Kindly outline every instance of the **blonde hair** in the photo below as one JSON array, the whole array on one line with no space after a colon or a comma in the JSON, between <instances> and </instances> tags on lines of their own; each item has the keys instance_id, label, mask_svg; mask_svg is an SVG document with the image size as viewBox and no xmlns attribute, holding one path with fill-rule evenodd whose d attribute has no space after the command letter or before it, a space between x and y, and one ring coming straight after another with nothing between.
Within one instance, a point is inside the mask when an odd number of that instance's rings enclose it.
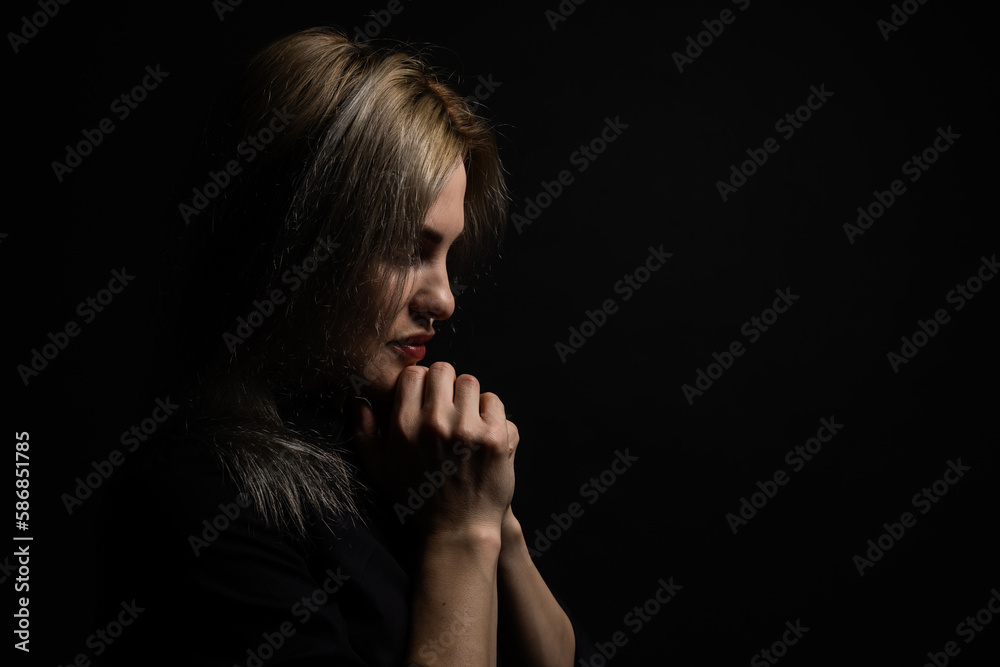
<instances>
[{"instance_id":1,"label":"blonde hair","mask_svg":"<svg viewBox=\"0 0 1000 667\"><path fill-rule=\"evenodd\" d=\"M304 433L281 417L281 405L292 404L304 394L348 396L351 376L360 374L382 339L403 297L400 289L386 293L386 285L403 285L406 281L389 279L408 270L400 258L416 244L428 210L458 160L466 167L465 231L449 252L449 273L455 282L469 282L502 241L508 199L492 128L417 55L397 48L379 50L353 41L339 28L312 28L276 40L251 59L236 106L240 119L230 126L246 140L278 110L290 121L246 167L190 232L210 269L197 279L199 293L207 296L201 312L215 328L203 337L202 355L189 358L199 378L194 405L201 429L254 504L274 523L305 530L309 510L357 517L352 473L336 449L314 433ZM233 321L275 288L288 300L236 349L223 349L217 334L231 328ZM335 249L296 290L283 288L283 276L321 247L334 245Z\"/></svg>"}]
</instances>

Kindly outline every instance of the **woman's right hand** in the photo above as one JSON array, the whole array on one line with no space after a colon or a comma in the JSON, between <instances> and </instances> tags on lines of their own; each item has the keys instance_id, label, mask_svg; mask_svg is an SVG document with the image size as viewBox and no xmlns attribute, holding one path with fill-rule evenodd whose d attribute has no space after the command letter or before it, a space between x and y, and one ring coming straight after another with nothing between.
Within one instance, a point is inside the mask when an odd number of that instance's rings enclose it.
<instances>
[{"instance_id":1,"label":"woman's right hand","mask_svg":"<svg viewBox=\"0 0 1000 667\"><path fill-rule=\"evenodd\" d=\"M436 362L429 367L409 366L403 370L397 381L394 402L379 419L367 402L355 398L355 436L361 458L376 482L396 504L396 512L402 522L415 521L427 536L486 531L498 539L502 520L510 504L514 489L513 460L519 440L517 427L506 419L503 404L494 393L481 393L478 379L467 374L456 377L454 368L448 362Z\"/></svg>"}]
</instances>

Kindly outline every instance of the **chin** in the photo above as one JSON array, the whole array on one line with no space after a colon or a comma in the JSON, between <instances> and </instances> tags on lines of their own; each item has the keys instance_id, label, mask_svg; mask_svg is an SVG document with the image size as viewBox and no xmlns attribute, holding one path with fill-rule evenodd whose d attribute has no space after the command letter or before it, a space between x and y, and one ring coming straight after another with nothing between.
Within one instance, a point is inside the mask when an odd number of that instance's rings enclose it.
<instances>
[{"instance_id":1,"label":"chin","mask_svg":"<svg viewBox=\"0 0 1000 667\"><path fill-rule=\"evenodd\" d=\"M416 361L401 360L392 350L386 350L369 368L365 375L371 382L362 387L359 393L370 400L374 400L390 402L394 400L395 389L399 376L406 367L417 365Z\"/></svg>"}]
</instances>

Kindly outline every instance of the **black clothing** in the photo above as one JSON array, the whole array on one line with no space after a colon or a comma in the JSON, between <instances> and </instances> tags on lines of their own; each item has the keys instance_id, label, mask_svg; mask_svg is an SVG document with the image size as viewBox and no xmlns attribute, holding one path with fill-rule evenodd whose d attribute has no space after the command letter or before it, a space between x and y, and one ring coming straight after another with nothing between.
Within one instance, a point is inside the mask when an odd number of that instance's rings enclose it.
<instances>
[{"instance_id":1,"label":"black clothing","mask_svg":"<svg viewBox=\"0 0 1000 667\"><path fill-rule=\"evenodd\" d=\"M370 507L368 525L326 525L315 519L308 539L294 539L264 526L204 444L177 439L158 449L150 448L145 460L113 479L104 502L98 560L103 569L99 618L112 618L134 599L139 613L97 660L97 664L188 664L218 667L276 665L316 666L405 665L408 642L412 567L416 554L411 551L405 530L387 505ZM318 420L325 433L347 433L349 419L337 413ZM577 638L577 660L593 651L574 622ZM420 654L431 664L433 645Z\"/></svg>"}]
</instances>

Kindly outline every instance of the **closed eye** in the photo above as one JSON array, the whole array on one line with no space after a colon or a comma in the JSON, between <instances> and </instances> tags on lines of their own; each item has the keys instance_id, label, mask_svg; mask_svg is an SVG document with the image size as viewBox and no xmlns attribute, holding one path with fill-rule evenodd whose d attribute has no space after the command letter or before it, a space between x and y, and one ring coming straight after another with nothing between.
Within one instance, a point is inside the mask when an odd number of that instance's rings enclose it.
<instances>
[{"instance_id":1,"label":"closed eye","mask_svg":"<svg viewBox=\"0 0 1000 667\"><path fill-rule=\"evenodd\" d=\"M421 231L420 241L418 245L407 254L406 260L409 265L413 266L418 264L444 242L444 236L439 232L429 227L424 226ZM450 248L463 237L464 229L458 234L449 247Z\"/></svg>"}]
</instances>

